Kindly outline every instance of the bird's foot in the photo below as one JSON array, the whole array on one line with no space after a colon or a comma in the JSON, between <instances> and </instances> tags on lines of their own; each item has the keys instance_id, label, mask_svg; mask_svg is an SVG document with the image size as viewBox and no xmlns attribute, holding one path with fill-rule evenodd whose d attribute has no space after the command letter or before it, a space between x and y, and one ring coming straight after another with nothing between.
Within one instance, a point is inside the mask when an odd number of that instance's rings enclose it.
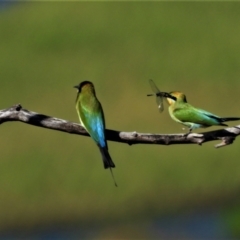
<instances>
[{"instance_id":1,"label":"bird's foot","mask_svg":"<svg viewBox=\"0 0 240 240\"><path fill-rule=\"evenodd\" d=\"M189 132L185 133L183 136L186 138L192 131L192 129L189 129ZM184 128L183 127L183 129L184 129Z\"/></svg>"}]
</instances>

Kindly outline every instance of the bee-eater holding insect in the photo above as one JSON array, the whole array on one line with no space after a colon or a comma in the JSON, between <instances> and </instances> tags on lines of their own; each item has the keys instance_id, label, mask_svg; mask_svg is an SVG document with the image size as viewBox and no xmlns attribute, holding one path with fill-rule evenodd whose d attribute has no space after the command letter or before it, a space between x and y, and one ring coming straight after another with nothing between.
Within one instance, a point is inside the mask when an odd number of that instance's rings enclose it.
<instances>
[{"instance_id":1,"label":"bee-eater holding insect","mask_svg":"<svg viewBox=\"0 0 240 240\"><path fill-rule=\"evenodd\" d=\"M200 128L204 128L216 125L219 126L229 126L225 124L223 122L240 120L240 118L238 117L230 117L222 118L218 116L204 110L200 109L194 107L188 103L185 95L181 92L174 91L176 92L171 92L168 94L172 97L167 97L167 101L169 105L169 113L171 117L173 120L186 126L190 129L189 130L188 135L194 129Z\"/></svg>"},{"instance_id":2,"label":"bee-eater holding insect","mask_svg":"<svg viewBox=\"0 0 240 240\"><path fill-rule=\"evenodd\" d=\"M78 85L73 87L78 89L78 92L76 100L76 108L79 118L81 124L89 134L96 143L99 148L101 153L104 166L105 169L110 168L111 173L115 184L117 186L113 175L112 170L115 166L108 151L108 147L107 142L105 138L105 122L103 110L101 104L97 99L96 94L93 83L89 81L83 81Z\"/></svg>"},{"instance_id":3,"label":"bee-eater holding insect","mask_svg":"<svg viewBox=\"0 0 240 240\"><path fill-rule=\"evenodd\" d=\"M165 92L161 92L155 84L153 80L151 79L150 78L149 83L150 84L152 91L155 93L153 94L147 94L147 96L154 96L155 94L156 98L156 102L158 106L159 112L163 112L164 108L163 101L164 96L166 98L168 98L172 99L170 98L176 99L170 95L171 94Z\"/></svg>"}]
</instances>

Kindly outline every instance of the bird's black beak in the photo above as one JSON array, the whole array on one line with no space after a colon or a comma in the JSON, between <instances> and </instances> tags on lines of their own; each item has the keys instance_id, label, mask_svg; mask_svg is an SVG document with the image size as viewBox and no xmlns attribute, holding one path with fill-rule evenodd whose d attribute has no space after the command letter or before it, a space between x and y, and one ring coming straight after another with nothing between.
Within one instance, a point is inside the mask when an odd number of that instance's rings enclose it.
<instances>
[{"instance_id":1,"label":"bird's black beak","mask_svg":"<svg viewBox=\"0 0 240 240\"><path fill-rule=\"evenodd\" d=\"M177 100L176 97L175 97L168 93L164 92L162 92L162 95L163 97L173 99L175 102Z\"/></svg>"},{"instance_id":2,"label":"bird's black beak","mask_svg":"<svg viewBox=\"0 0 240 240\"><path fill-rule=\"evenodd\" d=\"M79 89L79 86L77 85L72 87L75 88Z\"/></svg>"}]
</instances>

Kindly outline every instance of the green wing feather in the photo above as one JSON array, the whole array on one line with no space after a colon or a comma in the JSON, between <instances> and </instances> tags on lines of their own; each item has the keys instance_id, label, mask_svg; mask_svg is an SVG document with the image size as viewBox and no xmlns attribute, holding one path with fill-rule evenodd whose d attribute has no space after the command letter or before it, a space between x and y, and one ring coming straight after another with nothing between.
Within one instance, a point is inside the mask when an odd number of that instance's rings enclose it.
<instances>
[{"instance_id":1,"label":"green wing feather","mask_svg":"<svg viewBox=\"0 0 240 240\"><path fill-rule=\"evenodd\" d=\"M85 107L79 102L78 101L79 117L80 119L82 124L88 132L93 139L94 139L96 143L102 147L107 147L107 143L105 139L105 121L103 111L101 106L99 102L94 103L91 108L87 107Z\"/></svg>"},{"instance_id":2,"label":"green wing feather","mask_svg":"<svg viewBox=\"0 0 240 240\"><path fill-rule=\"evenodd\" d=\"M217 125L224 125L221 118L206 111L201 109L193 108L195 107L192 107L188 108L178 108L173 111L174 116L180 121L183 122L189 122L199 124L206 126Z\"/></svg>"}]
</instances>

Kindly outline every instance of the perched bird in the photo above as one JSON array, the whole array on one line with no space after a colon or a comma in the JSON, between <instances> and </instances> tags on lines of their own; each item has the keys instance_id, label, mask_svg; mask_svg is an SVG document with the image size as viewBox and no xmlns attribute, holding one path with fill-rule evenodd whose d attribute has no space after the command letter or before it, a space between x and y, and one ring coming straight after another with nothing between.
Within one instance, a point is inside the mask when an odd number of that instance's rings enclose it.
<instances>
[{"instance_id":1,"label":"perched bird","mask_svg":"<svg viewBox=\"0 0 240 240\"><path fill-rule=\"evenodd\" d=\"M110 170L116 186L117 186L111 168L114 168L115 166L108 151L108 147L107 142L105 138L105 122L103 110L101 104L97 99L96 94L93 83L89 81L82 81L79 85L75 86L78 90L76 101L76 108L79 118L81 124L89 134L96 143L99 148L101 153L104 166L105 169L110 168Z\"/></svg>"},{"instance_id":2,"label":"perched bird","mask_svg":"<svg viewBox=\"0 0 240 240\"><path fill-rule=\"evenodd\" d=\"M223 126L229 126L223 123L229 121L231 121L240 120L240 118L238 117L230 117L222 118L204 110L200 109L194 107L188 103L186 97L182 92L176 92L178 91L174 92L170 92L171 98L168 97L166 98L169 105L169 113L171 117L174 121L178 122L188 127L189 129L188 135L193 129L200 128L204 128L209 127L214 125Z\"/></svg>"}]
</instances>

